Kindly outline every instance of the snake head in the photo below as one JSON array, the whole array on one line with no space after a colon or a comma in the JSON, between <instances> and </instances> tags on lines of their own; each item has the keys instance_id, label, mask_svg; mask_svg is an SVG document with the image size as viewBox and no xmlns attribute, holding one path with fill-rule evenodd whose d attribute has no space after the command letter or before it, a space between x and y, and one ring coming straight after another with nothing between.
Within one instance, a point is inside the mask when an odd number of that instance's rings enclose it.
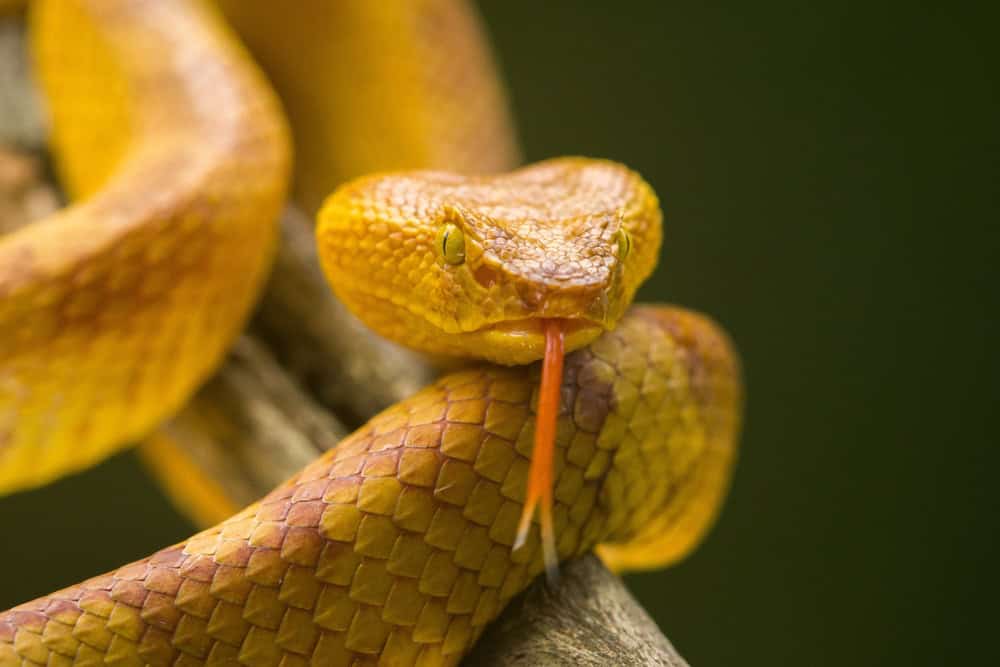
<instances>
[{"instance_id":1,"label":"snake head","mask_svg":"<svg viewBox=\"0 0 1000 667\"><path fill-rule=\"evenodd\" d=\"M399 343L435 355L481 358L499 363L518 364L540 359L544 352L543 320L561 319L568 351L584 346L618 322L640 284L653 270L659 253L661 215L655 194L637 173L613 162L581 158L562 158L539 163L503 175L473 176L428 171L375 175L347 183L330 196L320 212L317 235L320 258L333 289L346 305L375 331Z\"/></svg>"}]
</instances>

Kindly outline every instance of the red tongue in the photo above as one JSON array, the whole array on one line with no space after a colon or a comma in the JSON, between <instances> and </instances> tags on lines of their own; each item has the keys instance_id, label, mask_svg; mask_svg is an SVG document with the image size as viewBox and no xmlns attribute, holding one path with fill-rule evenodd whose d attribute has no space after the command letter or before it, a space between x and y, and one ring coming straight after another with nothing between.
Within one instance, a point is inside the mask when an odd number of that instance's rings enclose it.
<instances>
[{"instance_id":1,"label":"red tongue","mask_svg":"<svg viewBox=\"0 0 1000 667\"><path fill-rule=\"evenodd\" d=\"M558 574L558 564L552 516L553 496L554 455L557 416L560 405L564 350L564 332L560 320L543 320L543 326L546 342L537 412L533 452L530 466L527 493L514 546L515 551L525 543L536 505L540 505L541 534L545 565L550 581Z\"/></svg>"}]
</instances>

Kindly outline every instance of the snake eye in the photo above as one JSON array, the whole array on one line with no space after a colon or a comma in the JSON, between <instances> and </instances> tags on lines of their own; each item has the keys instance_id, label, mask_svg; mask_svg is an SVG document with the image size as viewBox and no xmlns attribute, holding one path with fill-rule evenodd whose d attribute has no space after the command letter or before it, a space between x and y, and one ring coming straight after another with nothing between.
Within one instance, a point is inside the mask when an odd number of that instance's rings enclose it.
<instances>
[{"instance_id":1,"label":"snake eye","mask_svg":"<svg viewBox=\"0 0 1000 667\"><path fill-rule=\"evenodd\" d=\"M624 229L620 229L618 232L616 242L617 240L617 257L619 261L624 261L630 252L632 244L631 238L628 232Z\"/></svg>"},{"instance_id":2,"label":"snake eye","mask_svg":"<svg viewBox=\"0 0 1000 667\"><path fill-rule=\"evenodd\" d=\"M448 264L457 265L462 264L465 260L465 245L464 232L457 226L453 224L446 224L441 229L438 235L438 246L444 259Z\"/></svg>"}]
</instances>

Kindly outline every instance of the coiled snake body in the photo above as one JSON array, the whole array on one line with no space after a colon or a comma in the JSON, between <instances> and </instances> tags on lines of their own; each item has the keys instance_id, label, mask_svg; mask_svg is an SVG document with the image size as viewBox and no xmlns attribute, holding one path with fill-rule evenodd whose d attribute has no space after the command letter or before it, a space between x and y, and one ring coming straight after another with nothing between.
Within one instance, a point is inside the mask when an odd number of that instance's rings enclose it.
<instances>
[{"instance_id":1,"label":"coiled snake body","mask_svg":"<svg viewBox=\"0 0 1000 667\"><path fill-rule=\"evenodd\" d=\"M321 211L318 239L324 267L340 297L379 332L433 354L470 356L504 364L537 361L557 336L569 348L560 386L538 393L538 365L484 365L453 373L384 412L264 499L210 530L106 575L0 614L0 664L455 664L504 605L544 568L543 533L533 527L514 548L527 491L535 487L560 560L595 548L614 567L651 567L677 560L702 537L724 494L734 453L741 395L736 361L723 333L703 317L672 307L626 307L659 254L659 213L655 195L637 175L613 163L565 158L499 176L468 177L429 171L364 178L339 188ZM128 440L143 436L181 403L214 366L239 328L266 271L290 167L289 136L275 96L212 8L189 0L41 0L31 8L36 62L51 107L53 144L67 188L81 203L0 240L0 491L36 484L95 461ZM291 120L297 198L311 209L343 179L376 169L414 167L490 172L509 165L517 156L489 58L468 8L448 0L274 4L230 1L220 3L272 77ZM529 475L538 406L554 395L551 480Z\"/></svg>"}]
</instances>

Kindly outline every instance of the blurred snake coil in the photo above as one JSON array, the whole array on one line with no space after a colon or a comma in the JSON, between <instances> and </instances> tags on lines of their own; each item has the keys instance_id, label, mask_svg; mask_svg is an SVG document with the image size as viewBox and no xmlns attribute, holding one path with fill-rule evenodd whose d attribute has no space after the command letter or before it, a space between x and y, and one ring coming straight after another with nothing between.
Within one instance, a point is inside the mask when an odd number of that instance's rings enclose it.
<instances>
[{"instance_id":1,"label":"blurred snake coil","mask_svg":"<svg viewBox=\"0 0 1000 667\"><path fill-rule=\"evenodd\" d=\"M491 360L450 374L377 416L266 497L221 524L118 570L0 613L0 665L187 664L306 665L455 665L493 618L545 568L539 528L514 548L529 482L540 372L547 322L560 322L567 348L555 434L551 516L560 560L596 549L613 569L658 567L692 550L711 524L728 486L742 408L738 361L725 335L707 318L675 307L627 305L659 255L659 214L655 195L635 173L612 163L574 157L497 175L515 165L518 153L504 97L476 15L460 0L250 2L239 0L36 0L28 10L36 71L49 111L51 143L62 182L75 203L62 212L0 238L0 493L34 486L87 466L156 430L216 368L257 297L277 241L275 222L289 193L311 213L336 189L320 214L319 251L335 292L377 331L424 351ZM361 178L364 174L402 169L421 171Z\"/></svg>"}]
</instances>

